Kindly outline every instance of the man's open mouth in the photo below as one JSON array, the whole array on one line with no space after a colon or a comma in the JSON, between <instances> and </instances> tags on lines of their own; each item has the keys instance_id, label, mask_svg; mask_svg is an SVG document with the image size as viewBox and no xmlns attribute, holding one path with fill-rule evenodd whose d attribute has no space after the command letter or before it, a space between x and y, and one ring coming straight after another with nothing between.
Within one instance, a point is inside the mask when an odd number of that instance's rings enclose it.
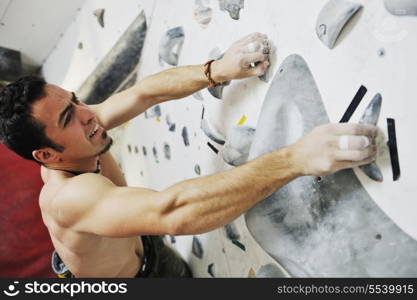
<instances>
[{"instance_id":1,"label":"man's open mouth","mask_svg":"<svg viewBox=\"0 0 417 300\"><path fill-rule=\"evenodd\" d=\"M99 129L99 125L97 124L96 126L89 136L89 139L92 139L98 131Z\"/></svg>"}]
</instances>

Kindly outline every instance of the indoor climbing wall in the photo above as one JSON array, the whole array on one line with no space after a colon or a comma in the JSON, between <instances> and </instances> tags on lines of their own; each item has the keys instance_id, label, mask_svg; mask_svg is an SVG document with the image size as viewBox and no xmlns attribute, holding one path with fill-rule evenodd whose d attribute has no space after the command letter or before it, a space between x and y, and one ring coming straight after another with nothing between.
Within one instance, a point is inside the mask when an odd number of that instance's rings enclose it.
<instances>
[{"instance_id":1,"label":"indoor climbing wall","mask_svg":"<svg viewBox=\"0 0 417 300\"><path fill-rule=\"evenodd\" d=\"M129 184L161 190L179 181L211 174L232 168L265 153L292 143L318 125L330 122L357 122L375 124L381 129L377 142L379 153L376 163L359 169L349 170L321 178L305 177L295 180L230 224L212 232L196 236L166 237L166 242L176 248L187 259L197 277L334 276L417 276L417 225L413 214L417 210L413 170L417 165L414 153L413 120L417 111L415 78L417 41L417 0L315 0L291 0L269 1L232 0L142 1L130 2L124 7L116 7L109 1L99 2L87 1L74 23L44 66L47 79L70 89L78 90L86 100L96 88L106 70L123 70L116 63L129 43L129 32L136 28L142 37L136 45L141 57L127 60L122 64L133 64L119 75L124 77L112 90L91 98L96 101L103 100L108 93L116 92L151 74L179 65L202 64L210 58L219 59L233 41L255 31L267 34L274 49L271 55L271 67L263 77L226 82L217 88L203 90L188 97L155 106L112 133L117 142L112 150L124 172ZM57 71L56 62L71 56L65 72Z\"/></svg>"}]
</instances>

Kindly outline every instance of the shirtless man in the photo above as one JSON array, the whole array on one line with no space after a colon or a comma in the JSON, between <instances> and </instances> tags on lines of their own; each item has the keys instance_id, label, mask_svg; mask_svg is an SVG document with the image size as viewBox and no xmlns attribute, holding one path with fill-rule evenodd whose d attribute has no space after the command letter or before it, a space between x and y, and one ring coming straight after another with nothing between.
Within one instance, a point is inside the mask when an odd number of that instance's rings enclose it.
<instances>
[{"instance_id":1,"label":"shirtless man","mask_svg":"<svg viewBox=\"0 0 417 300\"><path fill-rule=\"evenodd\" d=\"M309 175L324 175L343 169L369 163L375 159L376 149L371 141L376 134L376 127L354 124L332 124L318 127L292 145L272 152L226 172L180 182L162 191L155 191L144 188L128 187L120 170L109 152L112 141L106 132L143 112L151 106L169 100L182 98L208 86L209 80L202 65L173 68L146 78L127 90L112 96L101 104L88 106L82 103L74 93L33 78L24 78L4 88L0 93L0 137L4 144L24 158L33 160L41 164L41 174L45 184L40 195L39 202L44 222L48 229L55 249L66 266L75 277L130 277L150 275L141 272L147 264L152 276L186 276L191 274L183 270L171 273L152 269L166 269L172 262L164 260L166 251L162 253L155 264L155 249L146 249L163 246L150 243L144 247L144 239L137 236L172 234L177 235L198 234L215 229L228 223L279 188L298 176ZM211 79L216 82L262 75L268 65L267 37L256 32L234 43L220 60L211 63ZM349 147L339 148L339 136L348 136Z\"/></svg>"}]
</instances>

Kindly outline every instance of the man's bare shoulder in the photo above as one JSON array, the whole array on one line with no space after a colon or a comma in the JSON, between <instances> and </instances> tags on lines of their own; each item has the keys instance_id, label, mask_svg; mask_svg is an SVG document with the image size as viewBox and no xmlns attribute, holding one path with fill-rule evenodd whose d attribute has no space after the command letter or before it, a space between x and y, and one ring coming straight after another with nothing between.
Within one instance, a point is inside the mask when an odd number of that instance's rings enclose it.
<instances>
[{"instance_id":1,"label":"man's bare shoulder","mask_svg":"<svg viewBox=\"0 0 417 300\"><path fill-rule=\"evenodd\" d=\"M56 219L62 226L71 226L83 217L95 205L100 201L108 190L114 186L110 180L100 174L86 173L66 179L55 195L54 199L51 199L51 208Z\"/></svg>"}]
</instances>

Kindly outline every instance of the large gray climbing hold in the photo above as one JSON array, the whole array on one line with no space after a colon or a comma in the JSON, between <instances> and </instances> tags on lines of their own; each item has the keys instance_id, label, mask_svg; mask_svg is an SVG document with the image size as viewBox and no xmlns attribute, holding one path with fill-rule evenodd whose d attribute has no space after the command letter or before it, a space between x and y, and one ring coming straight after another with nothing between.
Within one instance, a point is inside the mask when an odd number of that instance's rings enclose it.
<instances>
[{"instance_id":1,"label":"large gray climbing hold","mask_svg":"<svg viewBox=\"0 0 417 300\"><path fill-rule=\"evenodd\" d=\"M176 28L169 29L163 36L160 42L159 51L159 57L160 63L162 66L162 61L172 66L177 66L183 43L185 38L184 31L182 27L174 27Z\"/></svg>"},{"instance_id":2,"label":"large gray climbing hold","mask_svg":"<svg viewBox=\"0 0 417 300\"><path fill-rule=\"evenodd\" d=\"M361 4L348 1L344 0L330 0L322 9L318 17L316 25L316 33L319 38L328 48L333 49L337 39L345 25L351 18L362 6Z\"/></svg>"},{"instance_id":3,"label":"large gray climbing hold","mask_svg":"<svg viewBox=\"0 0 417 300\"><path fill-rule=\"evenodd\" d=\"M384 3L385 7L387 11L394 15L399 16L417 16L417 0L385 0Z\"/></svg>"},{"instance_id":4,"label":"large gray climbing hold","mask_svg":"<svg viewBox=\"0 0 417 300\"><path fill-rule=\"evenodd\" d=\"M231 18L235 20L239 20L240 16L240 10L244 8L244 0L219 0L219 5L221 10L224 11L228 11Z\"/></svg>"},{"instance_id":5,"label":"large gray climbing hold","mask_svg":"<svg viewBox=\"0 0 417 300\"><path fill-rule=\"evenodd\" d=\"M365 124L376 125L378 121L381 109L382 99L381 95L378 93L373 98L360 119L358 123ZM360 167L361 170L370 178L376 181L381 182L383 181L383 176L377 164L374 161L373 163L366 165Z\"/></svg>"},{"instance_id":6,"label":"large gray climbing hold","mask_svg":"<svg viewBox=\"0 0 417 300\"><path fill-rule=\"evenodd\" d=\"M417 242L397 226L380 208L370 196L359 181L352 169L348 169L324 177L320 180L313 176L298 177L249 210L245 215L247 227L259 245L275 259L291 275L297 277L307 276L318 277L417 277ZM291 144L318 126L330 122L314 79L304 59L297 55L290 55L282 64L272 81L261 110L254 140L249 155L249 160Z\"/></svg>"},{"instance_id":7,"label":"large gray climbing hold","mask_svg":"<svg viewBox=\"0 0 417 300\"><path fill-rule=\"evenodd\" d=\"M234 166L238 166L246 162L249 154L250 149L255 133L256 129L248 126L235 126L231 128L224 147L222 151L222 156L224 161L228 164Z\"/></svg>"}]
</instances>

